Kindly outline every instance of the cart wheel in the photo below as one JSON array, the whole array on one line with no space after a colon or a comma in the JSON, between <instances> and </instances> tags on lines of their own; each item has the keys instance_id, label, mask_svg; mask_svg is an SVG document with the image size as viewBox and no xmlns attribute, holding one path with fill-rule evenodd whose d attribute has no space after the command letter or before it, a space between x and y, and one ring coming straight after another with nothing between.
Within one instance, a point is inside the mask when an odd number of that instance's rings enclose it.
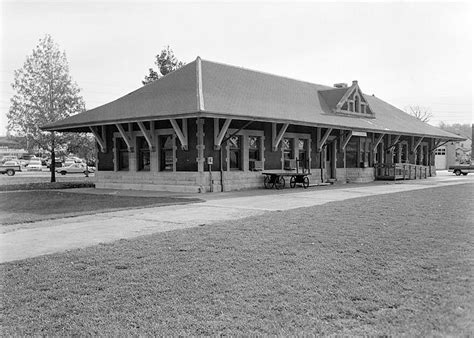
<instances>
[{"instance_id":1,"label":"cart wheel","mask_svg":"<svg viewBox=\"0 0 474 338\"><path fill-rule=\"evenodd\" d=\"M273 187L273 183L272 183L269 175L266 175L264 178L264 187L267 189L269 189Z\"/></svg>"},{"instance_id":2,"label":"cart wheel","mask_svg":"<svg viewBox=\"0 0 474 338\"><path fill-rule=\"evenodd\" d=\"M296 184L296 176L291 176L290 181L290 186L291 188L295 188Z\"/></svg>"},{"instance_id":3,"label":"cart wheel","mask_svg":"<svg viewBox=\"0 0 474 338\"><path fill-rule=\"evenodd\" d=\"M306 189L309 187L309 179L306 175L303 179L303 188Z\"/></svg>"},{"instance_id":4,"label":"cart wheel","mask_svg":"<svg viewBox=\"0 0 474 338\"><path fill-rule=\"evenodd\" d=\"M280 176L276 178L275 183L275 188L279 190L279 189L283 189L285 186L285 180L283 176Z\"/></svg>"}]
</instances>

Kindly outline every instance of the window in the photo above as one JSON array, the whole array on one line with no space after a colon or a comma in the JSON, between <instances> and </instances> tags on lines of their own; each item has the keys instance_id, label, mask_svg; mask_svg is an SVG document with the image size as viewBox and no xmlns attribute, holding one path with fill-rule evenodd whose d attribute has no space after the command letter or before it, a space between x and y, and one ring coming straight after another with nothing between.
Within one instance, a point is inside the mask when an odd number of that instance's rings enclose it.
<instances>
[{"instance_id":1,"label":"window","mask_svg":"<svg viewBox=\"0 0 474 338\"><path fill-rule=\"evenodd\" d=\"M118 170L123 171L128 171L129 169L129 153L128 148L125 142L122 138L116 138L116 143L118 162Z\"/></svg>"},{"instance_id":2,"label":"window","mask_svg":"<svg viewBox=\"0 0 474 338\"><path fill-rule=\"evenodd\" d=\"M260 159L259 138L256 136L250 136L248 137L249 149L249 168L253 168L251 162L260 161Z\"/></svg>"},{"instance_id":3,"label":"window","mask_svg":"<svg viewBox=\"0 0 474 338\"><path fill-rule=\"evenodd\" d=\"M160 136L160 171L174 171L174 140L173 135L166 135L164 136Z\"/></svg>"},{"instance_id":4,"label":"window","mask_svg":"<svg viewBox=\"0 0 474 338\"><path fill-rule=\"evenodd\" d=\"M359 106L360 108L360 100L358 95L356 94L354 97L354 103L355 107L354 111L357 113L361 112L360 111Z\"/></svg>"},{"instance_id":5,"label":"window","mask_svg":"<svg viewBox=\"0 0 474 338\"><path fill-rule=\"evenodd\" d=\"M241 140L240 136L234 136L229 139L229 165L231 170L240 170L241 168Z\"/></svg>"},{"instance_id":6,"label":"window","mask_svg":"<svg viewBox=\"0 0 474 338\"><path fill-rule=\"evenodd\" d=\"M294 150L293 143L293 139L288 138L284 138L282 143L283 149L284 160L294 159L294 155L293 148Z\"/></svg>"},{"instance_id":7,"label":"window","mask_svg":"<svg viewBox=\"0 0 474 338\"><path fill-rule=\"evenodd\" d=\"M298 165L300 170L309 168L308 167L308 159L307 152L308 148L307 143L308 145L308 140L304 139L298 139L298 158L299 160Z\"/></svg>"},{"instance_id":8,"label":"window","mask_svg":"<svg viewBox=\"0 0 474 338\"><path fill-rule=\"evenodd\" d=\"M435 155L446 155L446 149L444 148L437 148L435 151Z\"/></svg>"},{"instance_id":9,"label":"window","mask_svg":"<svg viewBox=\"0 0 474 338\"><path fill-rule=\"evenodd\" d=\"M402 143L401 146L401 163L408 163L408 144L406 143Z\"/></svg>"},{"instance_id":10,"label":"window","mask_svg":"<svg viewBox=\"0 0 474 338\"><path fill-rule=\"evenodd\" d=\"M146 137L137 137L138 162L137 164L138 166L138 170L141 171L150 171L150 151L148 143L145 138Z\"/></svg>"},{"instance_id":11,"label":"window","mask_svg":"<svg viewBox=\"0 0 474 338\"><path fill-rule=\"evenodd\" d=\"M362 137L360 137L359 156L360 166L358 167L364 168L366 165L368 161L367 157L366 156L366 139Z\"/></svg>"},{"instance_id":12,"label":"window","mask_svg":"<svg viewBox=\"0 0 474 338\"><path fill-rule=\"evenodd\" d=\"M349 168L354 168L358 167L357 159L358 145L358 138L356 137L352 137L349 141L345 148L346 152L346 167Z\"/></svg>"}]
</instances>

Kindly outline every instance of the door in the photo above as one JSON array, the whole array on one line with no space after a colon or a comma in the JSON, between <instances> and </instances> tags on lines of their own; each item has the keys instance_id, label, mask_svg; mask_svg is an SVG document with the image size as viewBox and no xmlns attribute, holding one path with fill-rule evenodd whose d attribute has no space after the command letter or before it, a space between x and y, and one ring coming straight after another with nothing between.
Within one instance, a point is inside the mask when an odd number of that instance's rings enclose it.
<instances>
[{"instance_id":1,"label":"door","mask_svg":"<svg viewBox=\"0 0 474 338\"><path fill-rule=\"evenodd\" d=\"M325 147L326 149L326 159L325 163L326 175L326 180L333 179L335 178L335 173L336 167L335 169L336 161L335 162L336 154L336 142L332 142Z\"/></svg>"}]
</instances>

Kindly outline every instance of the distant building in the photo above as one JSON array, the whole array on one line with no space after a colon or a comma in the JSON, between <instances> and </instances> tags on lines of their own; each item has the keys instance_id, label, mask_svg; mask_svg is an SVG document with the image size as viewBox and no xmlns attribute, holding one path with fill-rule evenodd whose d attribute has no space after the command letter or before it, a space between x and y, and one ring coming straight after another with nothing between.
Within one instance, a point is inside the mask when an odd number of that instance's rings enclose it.
<instances>
[{"instance_id":1,"label":"distant building","mask_svg":"<svg viewBox=\"0 0 474 338\"><path fill-rule=\"evenodd\" d=\"M437 170L447 170L451 166L470 163L472 158L472 135L459 135L465 138L464 140L451 141L440 147L435 150L435 166Z\"/></svg>"},{"instance_id":2,"label":"distant building","mask_svg":"<svg viewBox=\"0 0 474 338\"><path fill-rule=\"evenodd\" d=\"M19 158L24 154L28 152L22 148L20 143L13 137L7 136L0 136L0 162L4 156L15 156Z\"/></svg>"}]
</instances>

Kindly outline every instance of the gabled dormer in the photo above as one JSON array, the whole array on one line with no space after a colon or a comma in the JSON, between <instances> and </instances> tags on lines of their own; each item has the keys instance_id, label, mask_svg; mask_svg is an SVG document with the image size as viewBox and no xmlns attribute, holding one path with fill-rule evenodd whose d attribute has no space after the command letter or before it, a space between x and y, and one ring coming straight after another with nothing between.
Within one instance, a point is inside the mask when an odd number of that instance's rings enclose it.
<instances>
[{"instance_id":1,"label":"gabled dormer","mask_svg":"<svg viewBox=\"0 0 474 338\"><path fill-rule=\"evenodd\" d=\"M319 92L333 113L347 115L353 115L362 117L375 118L375 115L368 102L362 93L358 85L357 81L353 81L352 86L348 87L343 84L336 84L336 88L322 91Z\"/></svg>"}]
</instances>

